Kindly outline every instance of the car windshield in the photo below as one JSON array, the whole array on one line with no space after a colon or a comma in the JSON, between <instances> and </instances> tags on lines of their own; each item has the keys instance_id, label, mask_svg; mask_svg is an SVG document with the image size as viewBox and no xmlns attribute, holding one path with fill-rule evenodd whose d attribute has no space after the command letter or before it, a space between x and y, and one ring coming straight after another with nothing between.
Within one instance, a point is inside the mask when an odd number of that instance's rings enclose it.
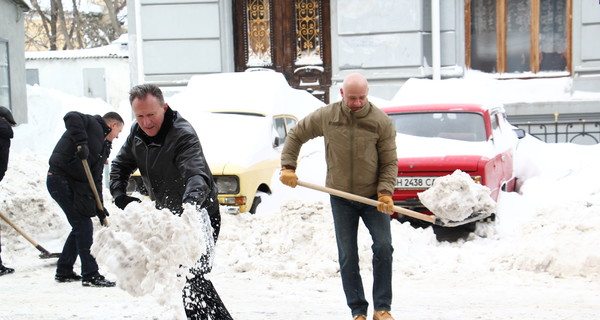
<instances>
[{"instance_id":1,"label":"car windshield","mask_svg":"<svg viewBox=\"0 0 600 320\"><path fill-rule=\"evenodd\" d=\"M482 115L478 113L468 112L415 112L413 113L400 113L390 114L397 132L403 134L424 137L438 137L442 138L466 141L486 141L485 123Z\"/></svg>"}]
</instances>

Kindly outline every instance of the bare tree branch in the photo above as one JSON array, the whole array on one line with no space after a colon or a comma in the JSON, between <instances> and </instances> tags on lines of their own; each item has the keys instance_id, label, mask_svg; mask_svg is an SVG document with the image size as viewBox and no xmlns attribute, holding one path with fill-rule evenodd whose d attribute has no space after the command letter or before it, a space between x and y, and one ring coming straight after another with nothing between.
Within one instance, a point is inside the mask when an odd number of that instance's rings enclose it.
<instances>
[{"instance_id":1,"label":"bare tree branch","mask_svg":"<svg viewBox=\"0 0 600 320\"><path fill-rule=\"evenodd\" d=\"M26 50L49 50L90 48L109 44L126 31L119 15L126 8L127 0L71 0L72 8L63 5L62 0L51 0L47 2L46 7L42 7L43 1L37 0L30 0L32 8L26 15ZM103 7L103 13L97 10L81 11L83 1L88 1Z\"/></svg>"}]
</instances>

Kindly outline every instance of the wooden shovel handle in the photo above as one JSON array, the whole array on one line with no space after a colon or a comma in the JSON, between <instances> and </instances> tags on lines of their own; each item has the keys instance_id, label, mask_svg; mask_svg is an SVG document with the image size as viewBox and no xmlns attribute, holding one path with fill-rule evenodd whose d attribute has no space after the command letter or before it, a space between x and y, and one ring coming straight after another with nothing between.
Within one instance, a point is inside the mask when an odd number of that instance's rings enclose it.
<instances>
[{"instance_id":1,"label":"wooden shovel handle","mask_svg":"<svg viewBox=\"0 0 600 320\"><path fill-rule=\"evenodd\" d=\"M89 165L86 159L82 159L82 161L87 178L91 189L95 197L97 207L100 211L104 211L104 209L103 205L101 201L95 185L93 179ZM102 218L102 223L104 226L108 226L108 222L106 217Z\"/></svg>"},{"instance_id":2,"label":"wooden shovel handle","mask_svg":"<svg viewBox=\"0 0 600 320\"><path fill-rule=\"evenodd\" d=\"M27 235L24 231L5 216L1 213L0 214L0 218L1 218L14 229L32 244L32 245L37 246L38 246L38 243L34 241L31 237Z\"/></svg>"},{"instance_id":3,"label":"wooden shovel handle","mask_svg":"<svg viewBox=\"0 0 600 320\"><path fill-rule=\"evenodd\" d=\"M346 192L326 187L313 184L299 180L297 183L300 186L324 192L351 200L371 205L376 207L379 203L379 201ZM405 208L398 206L394 206L393 209L396 212L424 221L432 223L436 223L436 217L428 215Z\"/></svg>"}]
</instances>

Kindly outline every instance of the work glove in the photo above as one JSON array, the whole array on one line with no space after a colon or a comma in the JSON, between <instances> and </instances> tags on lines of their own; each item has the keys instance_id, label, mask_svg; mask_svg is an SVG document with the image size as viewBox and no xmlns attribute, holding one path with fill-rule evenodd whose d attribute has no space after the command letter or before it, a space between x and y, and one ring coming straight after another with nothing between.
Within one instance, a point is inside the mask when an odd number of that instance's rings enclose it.
<instances>
[{"instance_id":1,"label":"work glove","mask_svg":"<svg viewBox=\"0 0 600 320\"><path fill-rule=\"evenodd\" d=\"M393 210L394 204L392 197L390 194L378 193L378 199L379 203L377 206L378 211L388 214L393 214Z\"/></svg>"},{"instance_id":2,"label":"work glove","mask_svg":"<svg viewBox=\"0 0 600 320\"><path fill-rule=\"evenodd\" d=\"M81 160L84 160L88 158L89 154L89 149L87 143L83 143L78 145L77 146L76 156Z\"/></svg>"},{"instance_id":3,"label":"work glove","mask_svg":"<svg viewBox=\"0 0 600 320\"><path fill-rule=\"evenodd\" d=\"M106 208L102 208L104 209L102 211L98 210L97 215L97 216L99 220L101 225L103 226L107 226L107 222L106 217L110 216L109 215L108 210L107 212Z\"/></svg>"},{"instance_id":4,"label":"work glove","mask_svg":"<svg viewBox=\"0 0 600 320\"><path fill-rule=\"evenodd\" d=\"M129 196L122 194L124 195L117 196L114 201L116 206L122 210L124 210L126 206L130 203L134 201L140 202L142 201L138 198Z\"/></svg>"},{"instance_id":5,"label":"work glove","mask_svg":"<svg viewBox=\"0 0 600 320\"><path fill-rule=\"evenodd\" d=\"M296 174L294 169L286 168L282 168L280 177L280 181L284 184L293 188L297 187L298 177Z\"/></svg>"}]
</instances>

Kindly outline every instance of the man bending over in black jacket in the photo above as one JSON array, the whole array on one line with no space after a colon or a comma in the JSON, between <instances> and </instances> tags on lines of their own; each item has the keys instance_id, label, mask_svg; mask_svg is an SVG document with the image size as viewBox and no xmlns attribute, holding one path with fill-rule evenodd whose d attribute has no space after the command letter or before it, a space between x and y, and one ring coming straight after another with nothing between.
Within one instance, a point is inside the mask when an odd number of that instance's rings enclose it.
<instances>
[{"instance_id":1,"label":"man bending over in black jacket","mask_svg":"<svg viewBox=\"0 0 600 320\"><path fill-rule=\"evenodd\" d=\"M145 188L158 209L166 208L175 214L182 214L184 203L194 204L198 209L206 209L210 218L215 243L220 229L220 216L216 185L203 153L199 139L191 124L165 103L162 92L157 86L150 84L134 86L130 91L129 98L136 121L133 125L128 137L111 166L110 191L118 208L124 209L131 201L141 201L125 194L130 175L138 168ZM204 275L211 270L209 255L211 251L209 247L206 253L190 271L195 277L187 280L183 295L185 311L188 319L197 320L225 320L232 319L212 284Z\"/></svg>"}]
</instances>

